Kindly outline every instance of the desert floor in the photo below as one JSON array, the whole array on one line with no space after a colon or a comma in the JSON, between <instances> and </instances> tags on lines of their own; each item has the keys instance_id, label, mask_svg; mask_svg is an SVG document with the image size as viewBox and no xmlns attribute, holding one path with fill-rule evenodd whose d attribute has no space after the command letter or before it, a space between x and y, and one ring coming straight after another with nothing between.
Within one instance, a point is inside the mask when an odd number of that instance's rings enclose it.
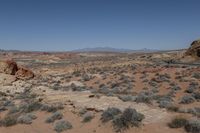
<instances>
[{"instance_id":1,"label":"desert floor","mask_svg":"<svg viewBox=\"0 0 200 133\"><path fill-rule=\"evenodd\" d=\"M69 133L111 133L115 132L134 133L186 133L185 127L175 128L171 128L167 125L175 118L183 118L189 121L195 120L199 121L200 113L200 67L197 65L170 63L166 62L170 59L176 60L177 54L172 52L167 53L135 54L105 53L39 53L29 52L25 53L21 52L0 54L0 59L3 60L11 58L19 64L31 69L35 75L34 79L24 80L16 79L15 76L2 73L0 73L0 133L52 133L56 132L55 127L57 122L64 120L70 123L71 127L62 131ZM144 115L144 119L136 121L140 124L136 126L129 123L129 127L124 127L120 128L114 124L114 118L106 122L102 121L102 115L107 109L112 107L120 109L122 113L128 108L134 109L139 113ZM50 122L46 122L51 116L58 112L61 116ZM28 117L27 114L34 115L35 118Z\"/></svg>"}]
</instances>

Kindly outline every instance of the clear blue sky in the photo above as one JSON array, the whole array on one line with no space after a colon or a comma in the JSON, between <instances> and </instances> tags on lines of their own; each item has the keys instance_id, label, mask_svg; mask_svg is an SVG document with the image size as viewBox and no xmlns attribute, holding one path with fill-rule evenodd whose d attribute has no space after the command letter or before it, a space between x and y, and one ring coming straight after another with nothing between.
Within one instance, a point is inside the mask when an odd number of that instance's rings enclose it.
<instances>
[{"instance_id":1,"label":"clear blue sky","mask_svg":"<svg viewBox=\"0 0 200 133\"><path fill-rule=\"evenodd\" d=\"M108 47L132 49L150 48L153 49L173 49L186 48L194 40L200 38L200 0L0 0L0 49L36 50L51 50L49 51L59 50L63 51L89 47Z\"/></svg>"}]
</instances>

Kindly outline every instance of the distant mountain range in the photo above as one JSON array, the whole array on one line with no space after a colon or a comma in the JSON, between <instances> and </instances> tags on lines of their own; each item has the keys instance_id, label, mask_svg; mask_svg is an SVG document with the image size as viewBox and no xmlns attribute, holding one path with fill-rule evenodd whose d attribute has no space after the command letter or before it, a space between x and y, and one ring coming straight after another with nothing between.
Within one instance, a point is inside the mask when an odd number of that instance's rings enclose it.
<instances>
[{"instance_id":1,"label":"distant mountain range","mask_svg":"<svg viewBox=\"0 0 200 133\"><path fill-rule=\"evenodd\" d=\"M0 52L4 52L6 50L0 49Z\"/></svg>"},{"instance_id":2,"label":"distant mountain range","mask_svg":"<svg viewBox=\"0 0 200 133\"><path fill-rule=\"evenodd\" d=\"M20 50L8 50L0 49L0 52L20 52Z\"/></svg>"},{"instance_id":3,"label":"distant mountain range","mask_svg":"<svg viewBox=\"0 0 200 133\"><path fill-rule=\"evenodd\" d=\"M97 47L93 48L86 48L80 49L69 51L48 51L51 52L112 52L127 53L145 53L158 52L162 50L145 49L147 48L137 50L125 49L121 49L109 47ZM0 49L0 52L49 52L47 51L28 51L12 50L6 50Z\"/></svg>"},{"instance_id":4,"label":"distant mountain range","mask_svg":"<svg viewBox=\"0 0 200 133\"><path fill-rule=\"evenodd\" d=\"M160 50L145 49L147 48L137 50L125 49L120 49L108 47L96 47L94 48L86 48L74 50L71 52L116 52L127 53L131 52L129 53L133 52L144 53L154 52L158 52Z\"/></svg>"}]
</instances>

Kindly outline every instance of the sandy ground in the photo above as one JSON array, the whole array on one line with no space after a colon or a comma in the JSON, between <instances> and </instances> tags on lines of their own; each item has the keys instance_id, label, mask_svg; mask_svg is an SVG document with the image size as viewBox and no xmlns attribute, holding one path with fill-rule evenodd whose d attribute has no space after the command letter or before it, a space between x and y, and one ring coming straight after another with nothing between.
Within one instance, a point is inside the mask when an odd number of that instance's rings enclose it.
<instances>
[{"instance_id":1,"label":"sandy ground","mask_svg":"<svg viewBox=\"0 0 200 133\"><path fill-rule=\"evenodd\" d=\"M157 84L158 92L159 95L164 95L168 93L171 88L170 84L173 83L177 84L181 89L175 95L174 100L174 104L182 108L200 107L200 103L196 101L190 104L179 104L181 97L186 94L185 91L191 82L195 82L200 83L200 80L192 77L193 72L200 72L199 67L184 67L178 66L166 67L165 64L155 64L155 61L162 58L174 56L168 54L151 56L151 58L147 58L149 55L144 58L139 55L120 55L110 54L106 56L99 54L61 54L49 55L45 53L36 54L32 53L27 54L23 53L24 54L16 54L15 59L19 64L23 64L33 70L35 74L35 78L27 81L17 80L13 76L0 73L0 84L1 92L7 93L9 98L12 95L23 92L25 88L31 88L32 92L37 93L42 100L42 103L49 104L58 103L63 103L65 108L61 111L64 116L64 119L69 121L73 126L73 128L63 132L72 133L114 133L113 127L111 122L106 123L102 123L100 119L102 112L109 107L116 107L123 110L129 107L134 108L139 112L145 115L145 119L142 121L142 125L138 128L134 127L124 131L126 133L185 133L184 128L176 129L172 129L167 126L167 123L173 118L178 115L185 115L178 113L169 111L159 107L154 101L153 104L138 103L129 101L125 103L116 96L109 96L102 94L98 94L98 98L94 93L90 92L99 89L101 84L107 85L105 86L111 89L111 83L118 83L120 88L124 89L131 83L131 94L135 94L152 89L153 87L149 85L149 81L156 77L156 74L170 74L170 82L161 82ZM45 123L45 119L52 114L41 111L34 111L37 117L30 125L19 124L9 127L0 127L0 133L54 133L54 123L50 124ZM82 123L82 117L76 111L82 108L85 108L93 112L95 116L93 120L87 123ZM78 86L84 86L91 89L84 91L64 91L63 88L71 87L72 83ZM93 78L88 81L84 81L82 75L85 74L91 75ZM177 74L175 73L179 73L186 82L183 82L176 78ZM0 118L2 119L6 114L6 112L0 112ZM73 72L77 71L82 74L78 76L74 76ZM120 78L124 76L127 76L128 83ZM136 69L132 69L132 65L136 65ZM0 55L0 59L4 59L4 56ZM5 57L13 56L12 54L9 54ZM57 90L52 89L53 87L59 89ZM146 79L148 82L144 82ZM198 92L200 87L198 86ZM191 114L189 117L193 117Z\"/></svg>"}]
</instances>

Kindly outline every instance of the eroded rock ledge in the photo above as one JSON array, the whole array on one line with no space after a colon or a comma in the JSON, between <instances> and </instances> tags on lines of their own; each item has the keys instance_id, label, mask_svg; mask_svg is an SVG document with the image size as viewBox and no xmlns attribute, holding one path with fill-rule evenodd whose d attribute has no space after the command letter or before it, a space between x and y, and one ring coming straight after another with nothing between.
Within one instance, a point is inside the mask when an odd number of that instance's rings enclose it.
<instances>
[{"instance_id":1,"label":"eroded rock ledge","mask_svg":"<svg viewBox=\"0 0 200 133\"><path fill-rule=\"evenodd\" d=\"M3 60L5 61L0 61L0 73L2 73L10 75L16 75L14 76L18 79L26 80L30 79L34 77L34 73L29 69L25 67L17 65L17 63L13 60Z\"/></svg>"}]
</instances>

